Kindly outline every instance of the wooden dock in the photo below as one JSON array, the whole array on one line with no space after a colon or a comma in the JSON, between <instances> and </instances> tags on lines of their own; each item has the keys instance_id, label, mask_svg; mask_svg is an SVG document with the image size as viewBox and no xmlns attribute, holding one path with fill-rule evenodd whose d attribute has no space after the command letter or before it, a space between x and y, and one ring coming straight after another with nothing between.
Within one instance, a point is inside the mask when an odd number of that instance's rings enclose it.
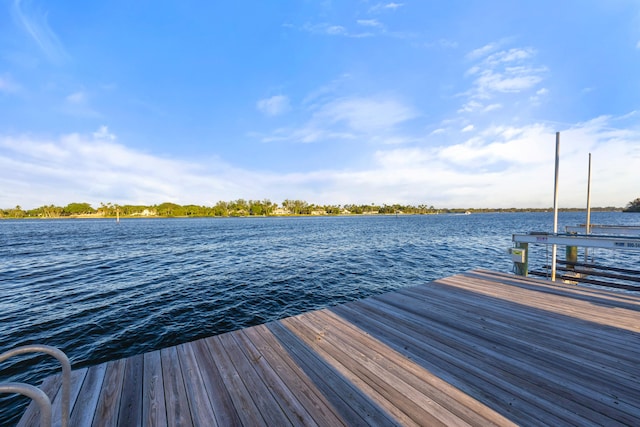
<instances>
[{"instance_id":1,"label":"wooden dock","mask_svg":"<svg viewBox=\"0 0 640 427\"><path fill-rule=\"evenodd\" d=\"M406 425L448 426L461 425L640 425L640 296L561 284L478 270L362 300L79 370L73 371L71 426L165 426ZM54 375L41 386L54 400L54 418L59 416L60 377ZM19 425L37 425L37 408L29 406Z\"/></svg>"}]
</instances>

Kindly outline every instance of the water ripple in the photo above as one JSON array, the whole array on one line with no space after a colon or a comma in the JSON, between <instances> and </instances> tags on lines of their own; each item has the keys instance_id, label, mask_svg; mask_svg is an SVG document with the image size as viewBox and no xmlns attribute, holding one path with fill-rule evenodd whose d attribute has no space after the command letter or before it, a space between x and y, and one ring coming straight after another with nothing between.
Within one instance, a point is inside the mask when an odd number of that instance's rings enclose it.
<instances>
[{"instance_id":1,"label":"water ripple","mask_svg":"<svg viewBox=\"0 0 640 427\"><path fill-rule=\"evenodd\" d=\"M351 217L228 219L149 219L123 220L119 225L110 220L0 221L0 352L32 342L57 346L68 354L75 368L119 358L374 295L480 267L509 272L512 266L504 250L511 246L511 233L550 229L551 214L493 214L464 216ZM1 365L0 381L36 381L54 370L54 363L42 358L10 360ZM2 426L15 417L23 401L4 397L0 402ZM593 220L602 223L620 222L628 217L595 213ZM582 222L581 215L564 214L566 224Z\"/></svg>"}]
</instances>

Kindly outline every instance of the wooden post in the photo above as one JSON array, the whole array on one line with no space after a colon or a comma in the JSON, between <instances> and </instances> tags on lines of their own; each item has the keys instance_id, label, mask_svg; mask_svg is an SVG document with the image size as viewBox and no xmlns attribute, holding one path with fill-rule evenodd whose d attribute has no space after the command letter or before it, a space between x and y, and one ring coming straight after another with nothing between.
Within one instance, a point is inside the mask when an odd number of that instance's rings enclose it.
<instances>
[{"instance_id":1,"label":"wooden post","mask_svg":"<svg viewBox=\"0 0 640 427\"><path fill-rule=\"evenodd\" d=\"M565 251L567 266L568 269L573 270L575 269L575 264L577 263L578 253L577 246L566 246L566 251Z\"/></svg>"},{"instance_id":2,"label":"wooden post","mask_svg":"<svg viewBox=\"0 0 640 427\"><path fill-rule=\"evenodd\" d=\"M516 248L524 250L524 262L522 263L518 262L514 262L515 268L515 272L516 274L524 277L528 276L528 257L529 259L528 243L522 242L516 242Z\"/></svg>"}]
</instances>

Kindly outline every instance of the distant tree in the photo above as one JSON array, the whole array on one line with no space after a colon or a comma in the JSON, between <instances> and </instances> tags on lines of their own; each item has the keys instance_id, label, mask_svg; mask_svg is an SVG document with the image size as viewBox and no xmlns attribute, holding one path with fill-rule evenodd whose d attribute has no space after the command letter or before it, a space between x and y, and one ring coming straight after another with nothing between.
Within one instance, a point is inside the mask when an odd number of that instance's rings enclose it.
<instances>
[{"instance_id":1,"label":"distant tree","mask_svg":"<svg viewBox=\"0 0 640 427\"><path fill-rule=\"evenodd\" d=\"M117 206L111 203L112 202L106 203L102 202L101 201L100 206L96 211L106 217L112 216L116 216L116 214Z\"/></svg>"},{"instance_id":2,"label":"distant tree","mask_svg":"<svg viewBox=\"0 0 640 427\"><path fill-rule=\"evenodd\" d=\"M185 215L183 207L174 203L166 202L157 206L156 209L157 215L161 216L170 217L183 216Z\"/></svg>"},{"instance_id":3,"label":"distant tree","mask_svg":"<svg viewBox=\"0 0 640 427\"><path fill-rule=\"evenodd\" d=\"M228 203L224 201L220 201L213 207L212 211L214 216L222 216L224 217L229 216L229 212Z\"/></svg>"},{"instance_id":4,"label":"distant tree","mask_svg":"<svg viewBox=\"0 0 640 427\"><path fill-rule=\"evenodd\" d=\"M46 218L55 218L60 217L63 209L64 208L55 206L53 204L48 206L44 206L41 208L42 212L42 216Z\"/></svg>"},{"instance_id":5,"label":"distant tree","mask_svg":"<svg viewBox=\"0 0 640 427\"><path fill-rule=\"evenodd\" d=\"M246 200L242 199L237 199L239 200L232 201L228 203L229 213L230 216L247 216L250 212L250 208L249 204Z\"/></svg>"},{"instance_id":6,"label":"distant tree","mask_svg":"<svg viewBox=\"0 0 640 427\"><path fill-rule=\"evenodd\" d=\"M65 216L74 215L90 214L95 213L95 209L93 209L89 203L71 203L64 207L61 214Z\"/></svg>"},{"instance_id":7,"label":"distant tree","mask_svg":"<svg viewBox=\"0 0 640 427\"><path fill-rule=\"evenodd\" d=\"M25 216L25 212L22 210L21 206L17 205L14 209L9 210L9 217L16 218L22 218Z\"/></svg>"},{"instance_id":8,"label":"distant tree","mask_svg":"<svg viewBox=\"0 0 640 427\"><path fill-rule=\"evenodd\" d=\"M624 212L640 212L640 198L636 198L636 199L628 203L625 209L624 208Z\"/></svg>"}]
</instances>

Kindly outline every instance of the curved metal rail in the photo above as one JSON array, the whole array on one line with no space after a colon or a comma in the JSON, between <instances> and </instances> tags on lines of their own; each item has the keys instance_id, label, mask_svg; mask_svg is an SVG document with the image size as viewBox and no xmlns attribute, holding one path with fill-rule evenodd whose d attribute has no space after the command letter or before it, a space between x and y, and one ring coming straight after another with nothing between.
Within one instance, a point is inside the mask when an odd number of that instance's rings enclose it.
<instances>
[{"instance_id":1,"label":"curved metal rail","mask_svg":"<svg viewBox=\"0 0 640 427\"><path fill-rule=\"evenodd\" d=\"M30 353L44 353L54 357L59 361L62 366L62 382L61 423L62 427L68 427L70 408L70 392L71 366L68 358L62 351L54 347L45 345L27 345L10 350L0 355L0 363L14 356ZM40 408L41 414L41 426L51 426L51 402L49 398L43 391L38 388L28 384L18 383L6 383L0 385L0 393L17 393L25 395L36 401Z\"/></svg>"}]
</instances>

